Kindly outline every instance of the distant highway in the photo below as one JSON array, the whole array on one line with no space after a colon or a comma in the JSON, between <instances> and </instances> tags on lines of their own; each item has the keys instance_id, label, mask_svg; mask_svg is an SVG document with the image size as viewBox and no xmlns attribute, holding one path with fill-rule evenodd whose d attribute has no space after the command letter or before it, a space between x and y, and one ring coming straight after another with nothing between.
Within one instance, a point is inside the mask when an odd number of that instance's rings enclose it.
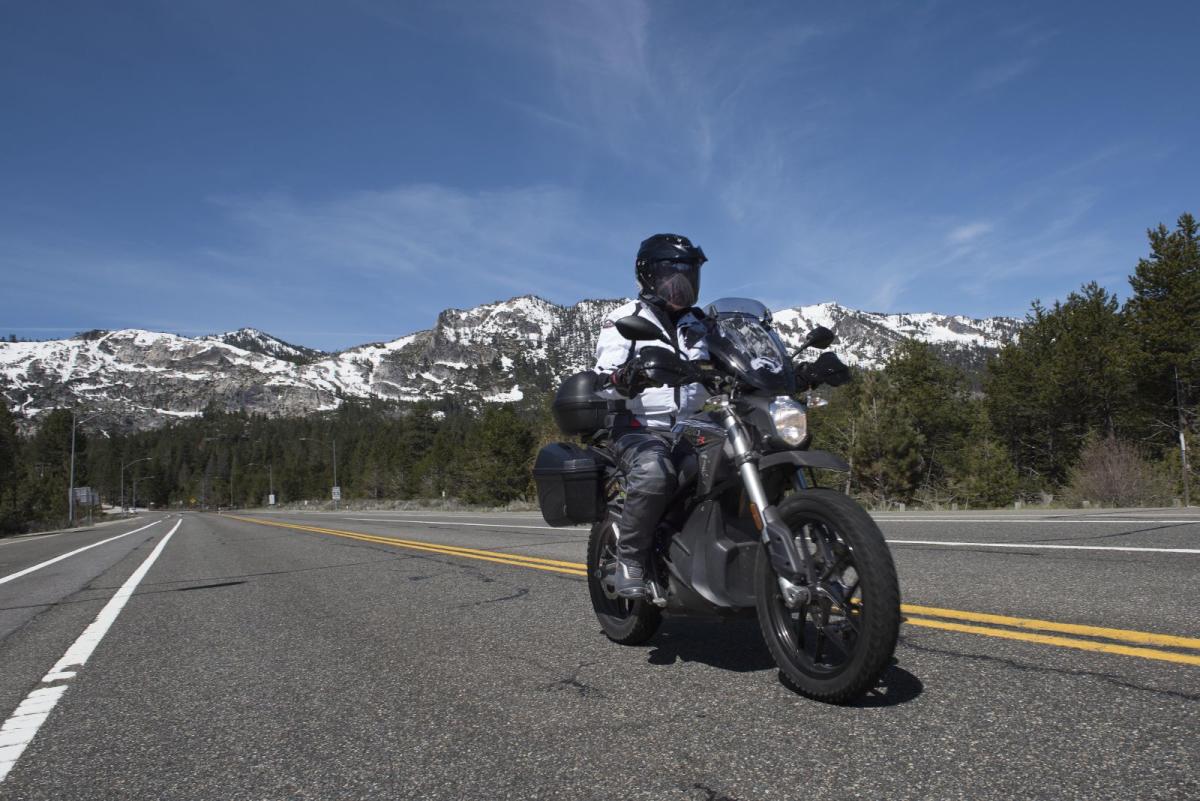
<instances>
[{"instance_id":1,"label":"distant highway","mask_svg":"<svg viewBox=\"0 0 1200 801\"><path fill-rule=\"evenodd\" d=\"M668 620L648 646L627 649L606 641L592 615L583 578L584 529L548 529L537 515L406 512L156 514L98 529L0 542L0 799L585 798L607 799L968 798L1193 799L1200 796L1200 511L879 514L899 568L906 620L895 664L879 689L856 707L830 708L794 695L781 684L754 621Z\"/></svg>"}]
</instances>

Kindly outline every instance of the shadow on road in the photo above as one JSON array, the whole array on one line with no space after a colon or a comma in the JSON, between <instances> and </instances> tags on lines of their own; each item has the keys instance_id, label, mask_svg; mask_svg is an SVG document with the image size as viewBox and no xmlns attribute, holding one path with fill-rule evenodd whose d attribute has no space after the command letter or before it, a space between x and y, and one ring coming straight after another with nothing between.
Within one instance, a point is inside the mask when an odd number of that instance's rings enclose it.
<instances>
[{"instance_id":1,"label":"shadow on road","mask_svg":"<svg viewBox=\"0 0 1200 801\"><path fill-rule=\"evenodd\" d=\"M871 708L895 706L913 700L923 693L924 687L923 682L915 675L899 666L893 665L885 670L875 688L849 706L856 708Z\"/></svg>"},{"instance_id":2,"label":"shadow on road","mask_svg":"<svg viewBox=\"0 0 1200 801\"><path fill-rule=\"evenodd\" d=\"M650 665L665 666L681 662L695 662L734 672L749 672L776 669L776 665L764 642L756 619L715 620L667 618L651 642L647 660ZM925 686L916 675L896 665L886 669L874 689L849 706L859 708L873 708L894 706L913 700L922 694ZM781 672L779 682L792 692L797 691Z\"/></svg>"},{"instance_id":3,"label":"shadow on road","mask_svg":"<svg viewBox=\"0 0 1200 801\"><path fill-rule=\"evenodd\" d=\"M696 662L735 672L747 672L771 669L775 664L763 640L756 620L708 620L681 618L668 618L652 640L647 662L652 665L670 665L676 662Z\"/></svg>"}]
</instances>

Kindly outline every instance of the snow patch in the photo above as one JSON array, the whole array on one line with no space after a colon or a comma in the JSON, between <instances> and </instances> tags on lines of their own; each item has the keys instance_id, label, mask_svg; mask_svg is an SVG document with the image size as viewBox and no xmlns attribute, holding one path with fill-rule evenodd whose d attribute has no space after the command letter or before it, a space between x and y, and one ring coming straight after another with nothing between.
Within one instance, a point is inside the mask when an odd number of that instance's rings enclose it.
<instances>
[{"instance_id":1,"label":"snow patch","mask_svg":"<svg viewBox=\"0 0 1200 801\"><path fill-rule=\"evenodd\" d=\"M514 386L511 390L494 393L484 396L484 400L490 402L498 402L502 403L519 401L523 399L524 395L519 386Z\"/></svg>"}]
</instances>

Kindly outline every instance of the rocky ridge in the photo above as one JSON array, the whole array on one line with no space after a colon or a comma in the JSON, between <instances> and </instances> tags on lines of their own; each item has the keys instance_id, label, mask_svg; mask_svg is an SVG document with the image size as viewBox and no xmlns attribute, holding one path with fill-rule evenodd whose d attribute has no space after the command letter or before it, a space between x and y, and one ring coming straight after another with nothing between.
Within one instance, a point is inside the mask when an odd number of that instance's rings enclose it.
<instances>
[{"instance_id":1,"label":"rocky ridge","mask_svg":"<svg viewBox=\"0 0 1200 801\"><path fill-rule=\"evenodd\" d=\"M253 328L197 338L135 329L87 332L66 340L0 343L0 390L26 426L36 424L37 415L52 408L75 405L99 412L106 427L149 428L199 414L208 406L273 415L300 415L335 409L347 399L379 399L402 402L456 400L469 403L520 401L548 390L562 376L589 367L601 319L625 300L587 300L564 307L530 295L471 308L443 310L433 327L387 342L366 344L331 354L293 345ZM827 325L839 335L833 350L852 366L879 368L896 343L909 336L934 344L946 357L968 366L978 364L1017 332L1020 322L1009 318L976 319L936 314L886 314L854 310L832 303L784 309L774 314L776 329L794 347L814 324Z\"/></svg>"}]
</instances>

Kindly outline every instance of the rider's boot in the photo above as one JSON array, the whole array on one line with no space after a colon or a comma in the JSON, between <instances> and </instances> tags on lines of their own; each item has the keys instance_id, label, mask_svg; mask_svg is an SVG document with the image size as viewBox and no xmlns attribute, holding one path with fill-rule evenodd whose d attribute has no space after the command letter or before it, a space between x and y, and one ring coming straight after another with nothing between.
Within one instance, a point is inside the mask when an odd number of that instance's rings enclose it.
<instances>
[{"instance_id":1,"label":"rider's boot","mask_svg":"<svg viewBox=\"0 0 1200 801\"><path fill-rule=\"evenodd\" d=\"M644 569L641 564L624 558L617 558L616 569L613 578L613 583L616 594L620 597L631 600L642 600L647 598L649 594Z\"/></svg>"}]
</instances>

